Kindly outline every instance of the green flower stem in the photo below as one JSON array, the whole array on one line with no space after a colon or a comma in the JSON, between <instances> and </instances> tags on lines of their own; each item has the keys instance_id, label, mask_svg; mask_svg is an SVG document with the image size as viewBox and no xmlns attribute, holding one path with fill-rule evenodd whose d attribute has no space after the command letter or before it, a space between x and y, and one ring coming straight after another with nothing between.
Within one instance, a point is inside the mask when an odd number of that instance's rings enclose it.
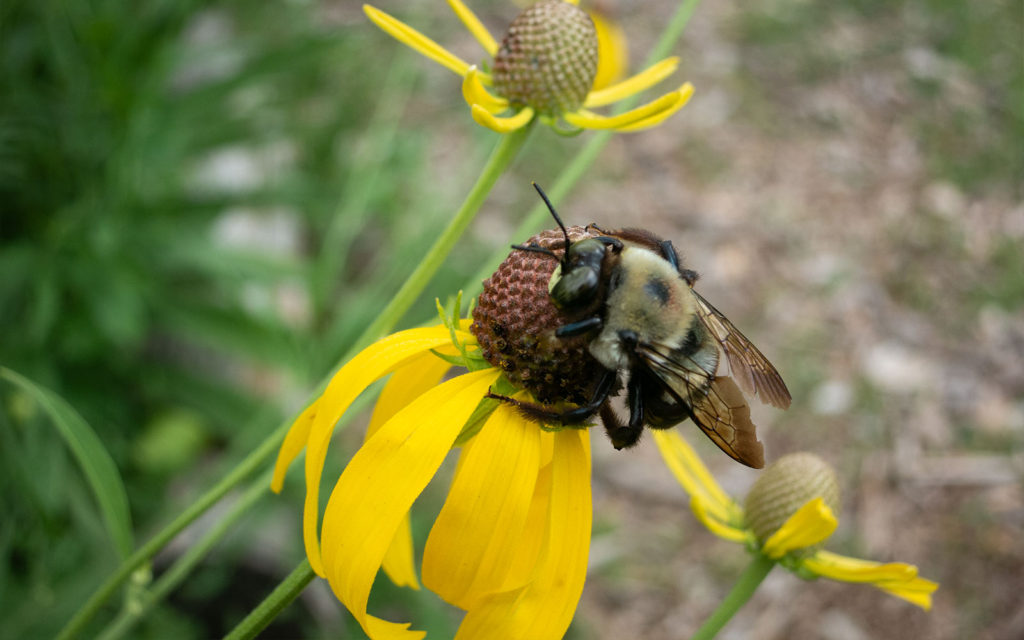
<instances>
[{"instance_id":1,"label":"green flower stem","mask_svg":"<svg viewBox=\"0 0 1024 640\"><path fill-rule=\"evenodd\" d=\"M57 635L57 640L64 640L75 637L133 572L145 563L179 533L274 455L291 423L280 425L256 450L251 453L217 484L201 496L167 526L132 554L94 593Z\"/></svg>"},{"instance_id":2,"label":"green flower stem","mask_svg":"<svg viewBox=\"0 0 1024 640\"><path fill-rule=\"evenodd\" d=\"M248 640L253 638L269 624L280 612L298 597L315 576L308 559L306 559L281 582L269 596L226 636L224 640Z\"/></svg>"},{"instance_id":3,"label":"green flower stem","mask_svg":"<svg viewBox=\"0 0 1024 640\"><path fill-rule=\"evenodd\" d=\"M217 522L197 543L192 546L135 602L129 603L98 637L98 640L116 640L128 633L141 617L150 611L152 607L161 601L183 581L197 565L244 515L248 512L253 505L269 491L272 469L259 476L231 508L227 515Z\"/></svg>"},{"instance_id":4,"label":"green flower stem","mask_svg":"<svg viewBox=\"0 0 1024 640\"><path fill-rule=\"evenodd\" d=\"M489 159L476 183L451 221L393 299L355 342L354 349L361 349L384 335L393 328L421 294L476 214L499 177L510 164L526 141L533 128L532 124L503 136Z\"/></svg>"},{"instance_id":5,"label":"green flower stem","mask_svg":"<svg viewBox=\"0 0 1024 640\"><path fill-rule=\"evenodd\" d=\"M414 272L374 323L368 327L327 376L319 384L310 401L321 394L336 369L359 350L394 327L423 290L473 218L501 174L510 164L527 139L532 127L526 127L503 137L491 155L480 176L456 215ZM201 496L180 515L128 558L93 594L58 634L57 640L67 640L78 635L104 604L130 576L134 570L145 563L179 533L235 487L274 456L296 416L276 428L254 451L247 456L222 480Z\"/></svg>"},{"instance_id":6,"label":"green flower stem","mask_svg":"<svg viewBox=\"0 0 1024 640\"><path fill-rule=\"evenodd\" d=\"M553 204L558 203L564 198L579 179L586 173L615 132L611 130L601 130L593 134L587 143L562 171L552 185L542 185ZM672 18L645 60L643 68L649 67L669 55L681 36L700 0L687 0L680 4ZM463 288L467 299L475 298L481 292L481 283L494 272L508 254L508 246L501 246ZM545 224L550 215L544 203L537 203L514 233L516 241L523 240L539 228L550 226ZM616 107L613 113L622 113L636 106L640 99L638 94L621 101Z\"/></svg>"},{"instance_id":7,"label":"green flower stem","mask_svg":"<svg viewBox=\"0 0 1024 640\"><path fill-rule=\"evenodd\" d=\"M775 562L763 554L757 553L742 574L733 588L719 606L691 638L691 640L711 640L731 619L734 615L750 598L764 579L775 565Z\"/></svg>"},{"instance_id":8,"label":"green flower stem","mask_svg":"<svg viewBox=\"0 0 1024 640\"><path fill-rule=\"evenodd\" d=\"M278 427L263 443L240 463L220 482L201 496L180 515L128 558L101 586L87 602L72 618L58 634L57 640L74 638L117 590L119 586L178 534L276 453L294 418ZM338 421L338 428L342 428L352 418L368 406L375 396L371 391L359 396L352 404L350 410ZM211 545L226 535L227 529L218 527L209 533ZM326 375L313 393L313 397L318 397L326 387L331 377ZM262 478L253 485L269 489L269 470L266 478ZM265 495L265 491L258 491L255 500Z\"/></svg>"},{"instance_id":9,"label":"green flower stem","mask_svg":"<svg viewBox=\"0 0 1024 640\"><path fill-rule=\"evenodd\" d=\"M681 3L656 43L649 53L644 63L645 68L668 56L673 49L688 23L694 11L700 0L687 0ZM630 109L639 97L630 97Z\"/></svg>"}]
</instances>

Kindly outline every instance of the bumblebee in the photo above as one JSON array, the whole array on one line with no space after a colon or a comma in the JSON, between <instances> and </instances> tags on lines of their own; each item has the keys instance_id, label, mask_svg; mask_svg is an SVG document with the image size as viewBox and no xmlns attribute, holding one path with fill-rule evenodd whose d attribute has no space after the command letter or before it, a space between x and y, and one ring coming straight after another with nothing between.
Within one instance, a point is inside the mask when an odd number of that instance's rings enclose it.
<instances>
[{"instance_id":1,"label":"bumblebee","mask_svg":"<svg viewBox=\"0 0 1024 640\"><path fill-rule=\"evenodd\" d=\"M731 458L753 468L763 468L764 457L743 391L777 408L788 408L792 397L775 367L727 318L693 289L698 273L683 267L671 242L639 228L608 231L588 225L589 237L574 242L544 192L534 184L565 237L562 255L536 244L512 246L518 250L547 254L558 260L549 284L550 301L571 321L556 327L554 334L559 340L585 339L588 353L600 364L590 401L565 410L500 396L492 396L517 405L524 414L539 421L567 425L583 424L598 414L615 448L620 449L636 445L645 426L665 430L689 418ZM608 402L625 383L629 420L623 423ZM725 356L731 375L718 375L721 353Z\"/></svg>"}]
</instances>

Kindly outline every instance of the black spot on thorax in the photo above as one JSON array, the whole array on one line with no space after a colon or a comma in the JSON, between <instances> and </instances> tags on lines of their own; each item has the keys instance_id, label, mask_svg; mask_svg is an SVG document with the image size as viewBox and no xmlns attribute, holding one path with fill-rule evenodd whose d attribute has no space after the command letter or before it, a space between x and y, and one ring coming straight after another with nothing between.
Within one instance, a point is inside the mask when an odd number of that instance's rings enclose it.
<instances>
[{"instance_id":1,"label":"black spot on thorax","mask_svg":"<svg viewBox=\"0 0 1024 640\"><path fill-rule=\"evenodd\" d=\"M649 296L657 301L661 306L665 306L669 302L670 296L670 290L668 284L660 278L655 277L651 277L644 283L644 290Z\"/></svg>"}]
</instances>

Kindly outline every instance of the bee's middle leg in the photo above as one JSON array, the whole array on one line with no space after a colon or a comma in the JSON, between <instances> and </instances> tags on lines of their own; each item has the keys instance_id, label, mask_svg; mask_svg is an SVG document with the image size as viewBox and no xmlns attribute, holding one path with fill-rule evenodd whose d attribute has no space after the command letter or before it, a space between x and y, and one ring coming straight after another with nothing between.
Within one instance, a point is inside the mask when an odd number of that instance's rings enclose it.
<instances>
[{"instance_id":1,"label":"bee's middle leg","mask_svg":"<svg viewBox=\"0 0 1024 640\"><path fill-rule=\"evenodd\" d=\"M567 425L580 424L595 414L606 402L615 386L617 376L615 371L607 371L599 382L591 399L587 404L563 411L556 411L538 403L518 400L507 396L487 392L486 397L499 400L513 405L527 418L537 422Z\"/></svg>"}]
</instances>

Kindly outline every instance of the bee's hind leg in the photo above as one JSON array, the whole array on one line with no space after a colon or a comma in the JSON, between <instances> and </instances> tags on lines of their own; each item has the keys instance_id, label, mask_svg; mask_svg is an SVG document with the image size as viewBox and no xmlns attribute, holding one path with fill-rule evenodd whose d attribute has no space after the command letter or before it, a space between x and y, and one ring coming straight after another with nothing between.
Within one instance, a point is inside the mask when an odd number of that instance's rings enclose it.
<instances>
[{"instance_id":1,"label":"bee's hind leg","mask_svg":"<svg viewBox=\"0 0 1024 640\"><path fill-rule=\"evenodd\" d=\"M638 442L642 433L642 425L639 429L628 425L624 425L619 417L609 405L605 404L600 409L600 417L606 432L614 447L618 450L635 446Z\"/></svg>"}]
</instances>

